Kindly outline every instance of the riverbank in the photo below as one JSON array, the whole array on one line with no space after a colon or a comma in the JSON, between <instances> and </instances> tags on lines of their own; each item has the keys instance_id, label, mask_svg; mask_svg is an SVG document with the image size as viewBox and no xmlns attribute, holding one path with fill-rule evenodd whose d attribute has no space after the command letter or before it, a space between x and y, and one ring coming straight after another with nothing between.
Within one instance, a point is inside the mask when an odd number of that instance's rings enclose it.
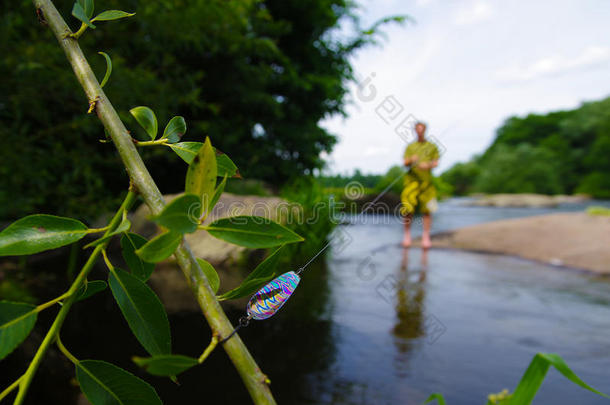
<instances>
[{"instance_id":1,"label":"riverbank","mask_svg":"<svg viewBox=\"0 0 610 405\"><path fill-rule=\"evenodd\" d=\"M465 227L433 236L433 247L452 248L481 252L512 255L557 266L563 266L591 271L600 274L610 274L610 217L592 216L585 213L559 213L555 214L497 221Z\"/></svg>"},{"instance_id":2,"label":"riverbank","mask_svg":"<svg viewBox=\"0 0 610 405\"><path fill-rule=\"evenodd\" d=\"M517 193L513 194L500 194L480 195L472 196L476 199L468 204L472 206L493 207L546 207L550 208L559 206L561 204L571 204L584 202L590 200L591 197L583 194L569 195L549 195L526 193Z\"/></svg>"}]
</instances>

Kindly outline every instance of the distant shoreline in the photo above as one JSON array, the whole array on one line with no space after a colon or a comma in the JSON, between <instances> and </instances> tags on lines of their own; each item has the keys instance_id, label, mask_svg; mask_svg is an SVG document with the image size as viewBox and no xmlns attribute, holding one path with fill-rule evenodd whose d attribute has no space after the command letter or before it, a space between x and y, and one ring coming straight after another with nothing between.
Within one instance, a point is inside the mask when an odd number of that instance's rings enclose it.
<instances>
[{"instance_id":1,"label":"distant shoreline","mask_svg":"<svg viewBox=\"0 0 610 405\"><path fill-rule=\"evenodd\" d=\"M591 200L590 196L584 194L568 195L550 195L527 193L517 193L515 194L501 193L499 194L472 195L473 201L468 205L476 206L499 207L555 207L561 204L579 203Z\"/></svg>"}]
</instances>

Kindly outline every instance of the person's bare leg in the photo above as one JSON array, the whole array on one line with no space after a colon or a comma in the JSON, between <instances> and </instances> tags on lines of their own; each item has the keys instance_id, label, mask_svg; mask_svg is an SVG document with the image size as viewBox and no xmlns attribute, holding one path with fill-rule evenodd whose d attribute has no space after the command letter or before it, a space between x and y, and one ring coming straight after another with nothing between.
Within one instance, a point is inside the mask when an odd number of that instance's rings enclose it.
<instances>
[{"instance_id":1,"label":"person's bare leg","mask_svg":"<svg viewBox=\"0 0 610 405\"><path fill-rule=\"evenodd\" d=\"M407 216L403 217L404 225L404 237L402 242L402 246L405 247L410 247L412 242L411 237L411 230L412 214L408 214Z\"/></svg>"},{"instance_id":2,"label":"person's bare leg","mask_svg":"<svg viewBox=\"0 0 610 405\"><path fill-rule=\"evenodd\" d=\"M426 249L431 247L432 246L430 236L430 232L432 219L430 214L427 214L423 215L423 227L422 244L422 248Z\"/></svg>"}]
</instances>

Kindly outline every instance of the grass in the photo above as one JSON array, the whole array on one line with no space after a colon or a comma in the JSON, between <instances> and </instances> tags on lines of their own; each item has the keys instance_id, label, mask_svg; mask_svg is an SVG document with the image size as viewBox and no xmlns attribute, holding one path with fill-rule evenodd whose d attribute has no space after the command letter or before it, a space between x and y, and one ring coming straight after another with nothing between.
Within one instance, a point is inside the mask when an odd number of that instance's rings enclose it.
<instances>
[{"instance_id":1,"label":"grass","mask_svg":"<svg viewBox=\"0 0 610 405\"><path fill-rule=\"evenodd\" d=\"M601 206L588 206L586 210L587 214L594 216L610 216L610 208L605 207Z\"/></svg>"}]
</instances>

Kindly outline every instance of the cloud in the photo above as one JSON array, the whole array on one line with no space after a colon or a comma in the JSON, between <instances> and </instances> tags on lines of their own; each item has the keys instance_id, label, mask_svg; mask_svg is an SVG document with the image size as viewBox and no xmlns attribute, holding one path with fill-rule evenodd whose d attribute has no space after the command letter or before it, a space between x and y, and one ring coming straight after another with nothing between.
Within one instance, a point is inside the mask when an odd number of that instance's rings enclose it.
<instances>
[{"instance_id":1,"label":"cloud","mask_svg":"<svg viewBox=\"0 0 610 405\"><path fill-rule=\"evenodd\" d=\"M493 14L493 10L490 4L486 2L482 1L477 1L470 4L466 7L459 9L455 17L454 21L456 25L461 25L461 26L474 24L489 19Z\"/></svg>"},{"instance_id":2,"label":"cloud","mask_svg":"<svg viewBox=\"0 0 610 405\"><path fill-rule=\"evenodd\" d=\"M598 46L587 46L578 56L571 56L555 55L542 58L528 65L522 66L513 66L499 70L496 75L500 79L506 81L523 81L560 74L601 64L610 60L610 48Z\"/></svg>"}]
</instances>

